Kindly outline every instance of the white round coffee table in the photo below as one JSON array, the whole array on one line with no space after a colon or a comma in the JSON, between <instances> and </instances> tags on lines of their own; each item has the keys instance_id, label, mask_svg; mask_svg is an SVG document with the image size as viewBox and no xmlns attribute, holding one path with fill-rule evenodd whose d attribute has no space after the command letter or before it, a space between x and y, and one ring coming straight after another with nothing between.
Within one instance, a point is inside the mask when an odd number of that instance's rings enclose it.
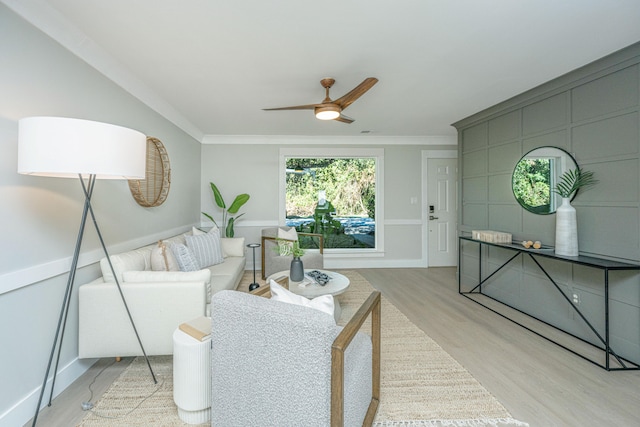
<instances>
[{"instance_id":1,"label":"white round coffee table","mask_svg":"<svg viewBox=\"0 0 640 427\"><path fill-rule=\"evenodd\" d=\"M305 269L305 278L304 282L295 282L287 281L289 291L306 298L312 299L319 296L326 295L331 295L336 296L342 294L348 289L350 282L347 277L339 273L332 271L320 269ZM315 270L319 271L332 278L324 286L314 282L306 274L307 273ZM289 274L289 270L285 270L273 274L267 278L267 284L271 280L278 281L286 277L288 280ZM337 322L341 313L341 308L338 299L334 298L334 316Z\"/></svg>"}]
</instances>

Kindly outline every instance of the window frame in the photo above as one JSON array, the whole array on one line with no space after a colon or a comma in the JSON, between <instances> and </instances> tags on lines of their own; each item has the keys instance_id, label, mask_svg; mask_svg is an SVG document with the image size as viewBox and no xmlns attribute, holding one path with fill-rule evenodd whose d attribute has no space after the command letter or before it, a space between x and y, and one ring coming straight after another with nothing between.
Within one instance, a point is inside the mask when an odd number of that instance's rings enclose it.
<instances>
[{"instance_id":1,"label":"window frame","mask_svg":"<svg viewBox=\"0 0 640 427\"><path fill-rule=\"evenodd\" d=\"M286 159L293 158L375 158L376 162L375 217L375 248L324 248L325 254L339 254L343 257L353 256L358 257L385 252L384 251L384 148L342 148L328 147L324 148L284 147L280 149L278 177L279 185L278 191L279 197L279 207L278 222L280 226L286 226Z\"/></svg>"}]
</instances>

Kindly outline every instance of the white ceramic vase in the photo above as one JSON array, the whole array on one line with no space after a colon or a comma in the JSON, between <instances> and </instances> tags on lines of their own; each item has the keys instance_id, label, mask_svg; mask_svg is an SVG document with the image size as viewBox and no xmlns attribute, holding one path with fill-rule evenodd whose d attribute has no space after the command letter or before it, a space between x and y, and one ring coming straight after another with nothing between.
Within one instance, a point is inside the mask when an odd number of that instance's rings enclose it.
<instances>
[{"instance_id":1,"label":"white ceramic vase","mask_svg":"<svg viewBox=\"0 0 640 427\"><path fill-rule=\"evenodd\" d=\"M577 218L575 209L570 203L570 198L563 198L561 206L557 208L556 213L555 253L558 255L569 256L578 256Z\"/></svg>"}]
</instances>

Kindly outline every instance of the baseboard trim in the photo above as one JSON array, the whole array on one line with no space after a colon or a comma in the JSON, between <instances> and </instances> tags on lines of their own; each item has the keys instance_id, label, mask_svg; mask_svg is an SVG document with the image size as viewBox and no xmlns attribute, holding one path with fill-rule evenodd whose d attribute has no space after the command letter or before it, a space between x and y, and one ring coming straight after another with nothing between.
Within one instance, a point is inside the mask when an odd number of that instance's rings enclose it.
<instances>
[{"instance_id":1,"label":"baseboard trim","mask_svg":"<svg viewBox=\"0 0 640 427\"><path fill-rule=\"evenodd\" d=\"M0 426L23 426L33 418L42 386L38 386L0 416ZM55 398L86 372L99 359L80 359L76 358L60 369L56 377L56 389L53 396ZM48 398L52 380L51 375L48 381L40 410L48 405Z\"/></svg>"},{"instance_id":2,"label":"baseboard trim","mask_svg":"<svg viewBox=\"0 0 640 427\"><path fill-rule=\"evenodd\" d=\"M420 259L389 260L379 259L363 259L351 258L345 259L329 258L325 257L324 267L327 269L352 269L365 268L369 269L382 268L423 268L427 267L424 260Z\"/></svg>"}]
</instances>

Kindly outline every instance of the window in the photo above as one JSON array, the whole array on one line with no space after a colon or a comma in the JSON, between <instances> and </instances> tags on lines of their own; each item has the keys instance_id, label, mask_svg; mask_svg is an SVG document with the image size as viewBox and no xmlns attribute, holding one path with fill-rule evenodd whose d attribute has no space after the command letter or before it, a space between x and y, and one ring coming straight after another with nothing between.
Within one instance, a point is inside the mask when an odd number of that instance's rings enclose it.
<instances>
[{"instance_id":1,"label":"window","mask_svg":"<svg viewBox=\"0 0 640 427\"><path fill-rule=\"evenodd\" d=\"M324 150L312 149L302 149L290 150L282 149L281 154L281 196L283 204L281 223L295 227L300 232L323 234L324 238L324 249L336 252L376 251L381 249L381 240L378 226L381 216L379 209L382 204L380 199L381 167L383 158L381 149L369 150L339 149ZM314 247L313 239L300 238L303 247Z\"/></svg>"}]
</instances>

